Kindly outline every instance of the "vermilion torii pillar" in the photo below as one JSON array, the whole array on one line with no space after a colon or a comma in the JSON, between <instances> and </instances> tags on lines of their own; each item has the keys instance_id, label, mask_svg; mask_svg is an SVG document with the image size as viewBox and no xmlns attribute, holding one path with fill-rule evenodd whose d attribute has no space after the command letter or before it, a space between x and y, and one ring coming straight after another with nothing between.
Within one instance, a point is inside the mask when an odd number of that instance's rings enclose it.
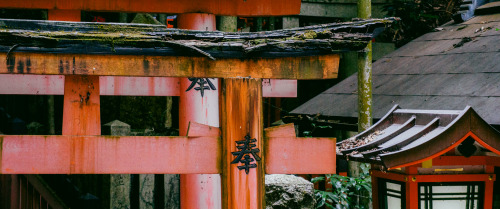
<instances>
[{"instance_id":1,"label":"vermilion torii pillar","mask_svg":"<svg viewBox=\"0 0 500 209\"><path fill-rule=\"evenodd\" d=\"M179 122L179 136L187 135L189 122L194 122L215 127L219 127L219 78L180 78ZM214 209L221 208L220 185L220 175L216 174L184 174L180 176L180 186L181 208L185 209L196 208L209 208ZM194 30L211 31L215 31L215 15L203 13L187 13L183 14L178 14L177 21L178 28ZM198 82L206 82L207 84L202 86L198 86ZM209 81L211 85L207 85Z\"/></svg>"}]
</instances>

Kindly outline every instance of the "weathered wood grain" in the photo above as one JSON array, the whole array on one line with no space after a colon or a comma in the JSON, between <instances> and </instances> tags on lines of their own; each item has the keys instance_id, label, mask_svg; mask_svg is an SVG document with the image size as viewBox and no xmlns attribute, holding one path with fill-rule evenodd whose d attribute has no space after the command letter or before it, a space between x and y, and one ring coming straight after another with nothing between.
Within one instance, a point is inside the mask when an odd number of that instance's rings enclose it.
<instances>
[{"instance_id":1,"label":"weathered wood grain","mask_svg":"<svg viewBox=\"0 0 500 209\"><path fill-rule=\"evenodd\" d=\"M133 55L99 55L65 54L25 53L14 52L9 55L9 59L6 58L6 53L0 53L0 74L12 73L23 74L68 75L89 75L112 76L136 76L165 77L236 78L241 77L287 79L320 79L337 78L339 55L334 54L318 56L302 57L268 58L238 59L220 59L215 61L202 57L145 56Z\"/></svg>"},{"instance_id":2,"label":"weathered wood grain","mask_svg":"<svg viewBox=\"0 0 500 209\"><path fill-rule=\"evenodd\" d=\"M261 79L235 78L237 79L224 79L221 92L221 122L223 141L222 174L222 205L224 209L261 209L265 208L265 203L264 196L265 192L264 185L264 171L265 159L263 135L262 100L262 96ZM257 168L251 168L247 175L244 170L240 170L236 167L244 164L242 163L230 164L236 158L230 153L238 151L236 141L244 140L247 134L253 139L258 140L254 143L260 151L258 154L262 160L251 162L257 164Z\"/></svg>"}]
</instances>

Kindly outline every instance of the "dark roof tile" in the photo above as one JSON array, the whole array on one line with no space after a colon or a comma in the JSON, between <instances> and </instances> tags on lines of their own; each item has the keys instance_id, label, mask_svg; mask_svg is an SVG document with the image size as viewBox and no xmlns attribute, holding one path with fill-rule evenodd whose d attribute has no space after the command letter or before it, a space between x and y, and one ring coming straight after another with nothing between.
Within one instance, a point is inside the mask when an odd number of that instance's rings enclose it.
<instances>
[{"instance_id":1,"label":"dark roof tile","mask_svg":"<svg viewBox=\"0 0 500 209\"><path fill-rule=\"evenodd\" d=\"M475 30L486 25L500 28L500 14L493 15L476 17L467 22L458 25L446 26L444 31L429 33L415 40L386 56L376 61L373 65L373 118L380 118L395 104L399 104L405 107L421 109L462 109L469 104L490 124L500 125L500 62L500 32L493 28L476 34ZM324 116L357 118L357 75L354 74L292 111L292 114L315 114L319 113ZM458 48L452 45L461 41L463 37L475 37ZM461 30L455 30L464 25L469 25Z\"/></svg>"}]
</instances>

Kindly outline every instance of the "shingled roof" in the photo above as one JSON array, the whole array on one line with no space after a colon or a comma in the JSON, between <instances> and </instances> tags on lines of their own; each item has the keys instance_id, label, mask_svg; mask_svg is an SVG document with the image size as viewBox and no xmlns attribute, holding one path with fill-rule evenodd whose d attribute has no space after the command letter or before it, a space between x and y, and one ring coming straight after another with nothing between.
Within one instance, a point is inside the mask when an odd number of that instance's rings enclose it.
<instances>
[{"instance_id":1,"label":"shingled roof","mask_svg":"<svg viewBox=\"0 0 500 209\"><path fill-rule=\"evenodd\" d=\"M484 121L471 107L467 107L463 110L426 110L400 109L399 106L395 106L378 122L365 131L352 138L337 143L337 155L352 160L380 164L384 166L388 169L403 167L422 162L442 155L451 150L456 148L456 154L468 157L474 155L485 155L489 152L496 156L500 155L500 133Z\"/></svg>"},{"instance_id":2,"label":"shingled roof","mask_svg":"<svg viewBox=\"0 0 500 209\"><path fill-rule=\"evenodd\" d=\"M463 23L446 25L420 37L377 61L373 65L373 117L379 120L395 103L407 108L418 109L445 110L450 109L462 109L467 106L473 107L489 124L500 125L500 13L477 16ZM292 111L292 114L311 115L320 115L343 120L355 120L358 114L357 75L355 74L315 97ZM475 14L482 14L488 11L499 11L499 2L492 2L477 10ZM496 10L491 10L492 4L496 4ZM483 7L489 10L482 11Z\"/></svg>"}]
</instances>

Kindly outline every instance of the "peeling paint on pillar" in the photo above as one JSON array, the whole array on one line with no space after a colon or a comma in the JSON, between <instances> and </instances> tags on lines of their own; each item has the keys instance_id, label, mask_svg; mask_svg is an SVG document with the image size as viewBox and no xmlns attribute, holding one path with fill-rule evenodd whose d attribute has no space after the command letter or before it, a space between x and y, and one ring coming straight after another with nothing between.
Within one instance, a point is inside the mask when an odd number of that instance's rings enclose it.
<instances>
[{"instance_id":1,"label":"peeling paint on pillar","mask_svg":"<svg viewBox=\"0 0 500 209\"><path fill-rule=\"evenodd\" d=\"M223 153L222 158L222 209L265 209L264 195L265 191L264 184L264 177L265 153L263 135L262 92L262 79L237 78L235 79L224 79L222 84L221 99L221 116ZM259 155L261 159L256 163L257 167L250 169L248 174L238 168L242 164L232 164L231 162L235 159L231 152L237 151L237 141L243 140L247 133L252 138L256 139L255 148L260 149Z\"/></svg>"},{"instance_id":2,"label":"peeling paint on pillar","mask_svg":"<svg viewBox=\"0 0 500 209\"><path fill-rule=\"evenodd\" d=\"M70 76L69 75L65 77L64 92L63 121L63 126L62 131L63 135L101 135L100 118L100 101L99 76L82 76L78 75Z\"/></svg>"},{"instance_id":3,"label":"peeling paint on pillar","mask_svg":"<svg viewBox=\"0 0 500 209\"><path fill-rule=\"evenodd\" d=\"M188 78L179 78L180 82L179 120L179 135L187 135L187 128L190 121L212 126L219 127L219 79L210 79L215 87L216 85L217 90L206 90L203 97L199 91L194 90L186 91L191 83ZM180 175L180 184L181 208L185 209L196 208L218 209L221 208L220 187L220 175L198 174L191 174L189 175ZM178 27L184 29L211 31L215 31L215 15L202 13L185 13L178 15ZM209 73L215 63L205 60L185 62L187 67L182 67L181 70L192 73L197 69L202 69ZM203 77L195 76L202 79Z\"/></svg>"}]
</instances>

